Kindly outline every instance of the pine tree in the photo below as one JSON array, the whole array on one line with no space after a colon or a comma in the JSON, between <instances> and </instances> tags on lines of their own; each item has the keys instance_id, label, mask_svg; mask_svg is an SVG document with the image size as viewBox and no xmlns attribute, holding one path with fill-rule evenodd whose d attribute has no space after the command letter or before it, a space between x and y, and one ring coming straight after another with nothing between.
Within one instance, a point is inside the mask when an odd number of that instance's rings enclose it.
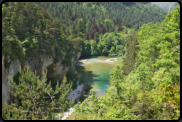
<instances>
[{"instance_id":1,"label":"pine tree","mask_svg":"<svg viewBox=\"0 0 182 122\"><path fill-rule=\"evenodd\" d=\"M20 69L19 83L18 85L11 80L10 83L10 88L16 89L15 90L15 92L10 91L11 94L21 100L20 106L15 103L12 103L9 105L5 103L3 105L4 109L2 113L2 115L3 119L12 120L21 120L28 119L26 120L37 119L56 119L55 116L55 110L56 110L62 113L64 110L68 109L68 107L72 106L74 102L74 100L70 101L69 103L65 100L71 90L71 84L66 84L67 80L65 76L63 83L59 85L58 81L54 91L52 87L50 82L47 86L46 81L46 72L44 72L44 75L41 81L37 75L36 71L35 70L35 74L30 70L28 66L24 66L26 67L22 70ZM56 94L60 94L60 96L58 100L54 98Z\"/></svg>"}]
</instances>

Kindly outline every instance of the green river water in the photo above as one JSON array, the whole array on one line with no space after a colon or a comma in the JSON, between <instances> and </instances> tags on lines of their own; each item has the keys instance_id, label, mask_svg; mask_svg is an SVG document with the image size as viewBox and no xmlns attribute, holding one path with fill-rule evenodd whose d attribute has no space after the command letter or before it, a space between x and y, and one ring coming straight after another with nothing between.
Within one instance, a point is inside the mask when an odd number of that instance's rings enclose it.
<instances>
[{"instance_id":1,"label":"green river water","mask_svg":"<svg viewBox=\"0 0 182 122\"><path fill-rule=\"evenodd\" d=\"M76 69L78 73L78 80L81 82L90 82L92 87L95 88L96 93L96 97L100 97L104 95L105 91L106 91L109 84L108 80L110 76L110 72L119 61L117 60L121 60L122 56L113 57L109 57L99 56L100 57L96 57L87 59L83 59L79 60L76 64ZM115 61L111 58L117 58ZM108 59L112 59L111 61L107 61Z\"/></svg>"}]
</instances>

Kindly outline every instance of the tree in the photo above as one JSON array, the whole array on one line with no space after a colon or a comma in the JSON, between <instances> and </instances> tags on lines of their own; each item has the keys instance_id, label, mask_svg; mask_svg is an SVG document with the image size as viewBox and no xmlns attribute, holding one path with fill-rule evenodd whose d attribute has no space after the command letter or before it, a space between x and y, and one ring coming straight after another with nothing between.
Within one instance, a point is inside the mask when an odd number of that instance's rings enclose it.
<instances>
[{"instance_id":1,"label":"tree","mask_svg":"<svg viewBox=\"0 0 182 122\"><path fill-rule=\"evenodd\" d=\"M85 48L87 49L85 50L86 52L86 56L89 57L91 56L91 46L89 42L88 41L84 43L86 43L85 47L86 46Z\"/></svg>"},{"instance_id":2,"label":"tree","mask_svg":"<svg viewBox=\"0 0 182 122\"><path fill-rule=\"evenodd\" d=\"M88 19L88 22L86 24L86 32L89 33L90 33L90 29L92 24L91 23Z\"/></svg>"},{"instance_id":3,"label":"tree","mask_svg":"<svg viewBox=\"0 0 182 122\"><path fill-rule=\"evenodd\" d=\"M10 87L16 90L14 91L16 92L10 91L12 95L20 99L21 99L21 103L19 106L15 103L11 103L10 105L4 103L3 107L4 107L2 114L2 116L5 120L8 119L22 120L27 119L56 119L54 111L56 110L60 111L61 110L62 112L72 106L74 102L74 100L70 101L69 103L65 100L71 90L71 84L66 84L67 80L65 76L62 84L60 86L58 82L55 88L52 88L50 82L47 86L46 81L46 72L44 72L44 75L41 81L37 75L36 71L35 70L35 74L30 70L28 66L24 66L26 67L22 70L20 69L19 83L17 84L12 81L10 81ZM60 95L59 99L56 99L55 97L56 93Z\"/></svg>"},{"instance_id":4,"label":"tree","mask_svg":"<svg viewBox=\"0 0 182 122\"><path fill-rule=\"evenodd\" d=\"M106 31L105 27L103 27L100 29L100 33L104 34Z\"/></svg>"},{"instance_id":5,"label":"tree","mask_svg":"<svg viewBox=\"0 0 182 122\"><path fill-rule=\"evenodd\" d=\"M100 26L99 22L103 22L105 19L109 19L113 22L114 26L112 25L108 28L106 27L108 32L112 30L117 23L123 22L122 26L123 25L130 27L134 26L132 25L137 25L136 27L138 28L144 24L154 21L155 22L164 20L164 19L167 14L165 11L151 4L137 3L129 4L129 8L127 5L123 5L122 3L114 3L116 2L110 3L104 2L100 3L96 2L86 3L80 4L82 3L70 3L68 4L63 2L58 4L52 3L47 2L47 3L38 2L36 3L46 8L49 13L54 17L52 18L59 18L60 20L66 27L71 26L73 21L77 19L78 17L88 21L88 20L92 22L93 20L93 24L96 22L100 29L103 26ZM68 16L72 22L69 23L67 22ZM84 30L89 33L87 28ZM150 11L152 7L153 11ZM52 5L53 6L55 7L53 9ZM140 20L140 24L138 24L139 22ZM142 17L145 16L144 18Z\"/></svg>"},{"instance_id":6,"label":"tree","mask_svg":"<svg viewBox=\"0 0 182 122\"><path fill-rule=\"evenodd\" d=\"M76 115L77 119L114 119L112 120L121 119L125 120L129 119L150 120L178 120L180 116L180 23L180 7L176 6L174 10L170 13L162 23L150 23L142 26L139 31L132 35L126 44L126 54L123 59L121 63L115 66L113 70L111 70L109 80L110 84L104 96L97 98L93 95L92 95L85 101L81 104L76 106ZM112 38L112 34L105 33L100 40L97 45L98 51L102 50L101 54L105 56L108 51L105 42L108 43L106 39ZM119 51L125 46L117 45L115 50ZM89 101L91 101L91 106L89 107L87 103ZM115 48L111 47L111 51ZM128 36L124 39L127 40ZM121 43L125 45L125 42Z\"/></svg>"},{"instance_id":7,"label":"tree","mask_svg":"<svg viewBox=\"0 0 182 122\"><path fill-rule=\"evenodd\" d=\"M110 36L107 40L106 38L105 45L106 43L105 47L106 46L108 50L110 50L112 45L112 38Z\"/></svg>"},{"instance_id":8,"label":"tree","mask_svg":"<svg viewBox=\"0 0 182 122\"><path fill-rule=\"evenodd\" d=\"M94 39L98 44L99 38L99 33L97 31L94 35Z\"/></svg>"},{"instance_id":9,"label":"tree","mask_svg":"<svg viewBox=\"0 0 182 122\"><path fill-rule=\"evenodd\" d=\"M98 24L94 24L94 26L90 29L96 32L100 30L99 29L97 25Z\"/></svg>"},{"instance_id":10,"label":"tree","mask_svg":"<svg viewBox=\"0 0 182 122\"><path fill-rule=\"evenodd\" d=\"M90 34L90 39L94 39L95 31L92 31Z\"/></svg>"},{"instance_id":11,"label":"tree","mask_svg":"<svg viewBox=\"0 0 182 122\"><path fill-rule=\"evenodd\" d=\"M109 52L110 57L111 56L115 55L115 48L116 47L112 46Z\"/></svg>"},{"instance_id":12,"label":"tree","mask_svg":"<svg viewBox=\"0 0 182 122\"><path fill-rule=\"evenodd\" d=\"M77 23L77 31L83 33L85 32L85 27L84 20L83 19L79 19Z\"/></svg>"},{"instance_id":13,"label":"tree","mask_svg":"<svg viewBox=\"0 0 182 122\"><path fill-rule=\"evenodd\" d=\"M103 50L105 46L103 42L99 42L97 45L98 54L101 55L102 55L102 50Z\"/></svg>"},{"instance_id":14,"label":"tree","mask_svg":"<svg viewBox=\"0 0 182 122\"><path fill-rule=\"evenodd\" d=\"M104 48L102 51L102 55L107 56L109 53L108 49L105 47Z\"/></svg>"},{"instance_id":15,"label":"tree","mask_svg":"<svg viewBox=\"0 0 182 122\"><path fill-rule=\"evenodd\" d=\"M117 23L116 27L116 31L117 33L119 29L120 30L122 31L124 29L120 23Z\"/></svg>"},{"instance_id":16,"label":"tree","mask_svg":"<svg viewBox=\"0 0 182 122\"><path fill-rule=\"evenodd\" d=\"M89 38L89 34L88 33L84 33L83 38L86 40L90 39Z\"/></svg>"},{"instance_id":17,"label":"tree","mask_svg":"<svg viewBox=\"0 0 182 122\"><path fill-rule=\"evenodd\" d=\"M97 54L97 44L95 40L90 40L91 50L91 55L92 55L96 56Z\"/></svg>"},{"instance_id":18,"label":"tree","mask_svg":"<svg viewBox=\"0 0 182 122\"><path fill-rule=\"evenodd\" d=\"M107 32L108 32L110 28L112 23L110 19L105 19L104 22L104 24L106 28Z\"/></svg>"},{"instance_id":19,"label":"tree","mask_svg":"<svg viewBox=\"0 0 182 122\"><path fill-rule=\"evenodd\" d=\"M73 38L76 38L76 34L77 34L75 26L73 25L71 30L73 35Z\"/></svg>"}]
</instances>

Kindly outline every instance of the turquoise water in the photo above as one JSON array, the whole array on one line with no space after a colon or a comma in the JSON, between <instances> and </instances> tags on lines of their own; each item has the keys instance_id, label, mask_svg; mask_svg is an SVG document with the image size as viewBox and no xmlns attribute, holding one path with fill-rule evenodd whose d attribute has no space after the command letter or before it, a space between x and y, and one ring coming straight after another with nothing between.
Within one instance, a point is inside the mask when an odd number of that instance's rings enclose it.
<instances>
[{"instance_id":1,"label":"turquoise water","mask_svg":"<svg viewBox=\"0 0 182 122\"><path fill-rule=\"evenodd\" d=\"M92 87L95 88L97 98L98 97L103 96L105 92L106 91L109 84L108 80L110 76L110 72L118 62L117 60L113 62L107 61L105 60L112 58L122 58L122 56L112 57L108 57L100 56L98 57L97 57L86 59L79 60L79 62L77 62L76 69L78 73L78 77L79 81L84 82L90 82ZM82 60L86 60L86 62L85 63L81 63Z\"/></svg>"}]
</instances>

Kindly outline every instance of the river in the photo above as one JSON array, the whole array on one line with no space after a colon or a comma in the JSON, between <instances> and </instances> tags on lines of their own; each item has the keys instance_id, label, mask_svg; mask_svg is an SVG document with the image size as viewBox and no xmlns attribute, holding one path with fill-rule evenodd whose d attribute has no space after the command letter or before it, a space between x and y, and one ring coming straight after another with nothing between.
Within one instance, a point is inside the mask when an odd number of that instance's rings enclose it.
<instances>
[{"instance_id":1,"label":"river","mask_svg":"<svg viewBox=\"0 0 182 122\"><path fill-rule=\"evenodd\" d=\"M121 61L122 56L113 57L109 57L99 56L100 57L96 57L87 59L83 59L79 60L76 64L76 69L78 73L78 80L83 83L84 82L88 83L89 82L90 82L92 87L95 88L96 94L95 96L98 97L100 97L104 95L107 88L110 83L109 84L108 80L110 76L110 72L119 61L117 60L120 59Z\"/></svg>"}]
</instances>

